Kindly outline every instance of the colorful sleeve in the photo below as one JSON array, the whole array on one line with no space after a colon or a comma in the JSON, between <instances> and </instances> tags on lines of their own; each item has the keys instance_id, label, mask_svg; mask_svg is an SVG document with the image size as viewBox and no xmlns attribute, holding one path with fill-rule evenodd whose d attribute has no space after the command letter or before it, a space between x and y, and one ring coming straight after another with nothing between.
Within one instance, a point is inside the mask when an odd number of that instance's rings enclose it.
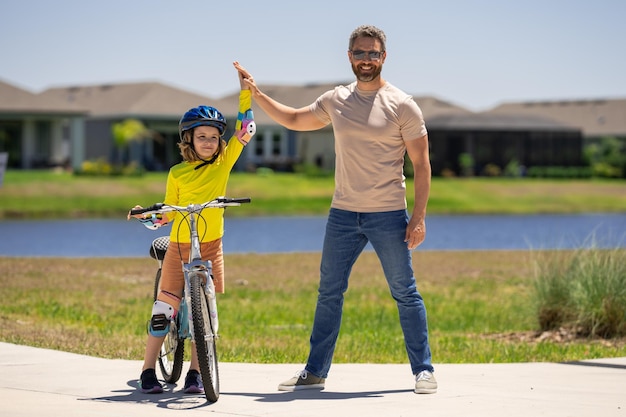
<instances>
[{"instance_id":1,"label":"colorful sleeve","mask_svg":"<svg viewBox=\"0 0 626 417\"><path fill-rule=\"evenodd\" d=\"M239 105L238 116L235 128L235 133L239 141L244 145L248 143L248 142L256 132L256 125L254 121L254 116L251 107L252 99L250 90L241 90L239 98Z\"/></svg>"}]
</instances>

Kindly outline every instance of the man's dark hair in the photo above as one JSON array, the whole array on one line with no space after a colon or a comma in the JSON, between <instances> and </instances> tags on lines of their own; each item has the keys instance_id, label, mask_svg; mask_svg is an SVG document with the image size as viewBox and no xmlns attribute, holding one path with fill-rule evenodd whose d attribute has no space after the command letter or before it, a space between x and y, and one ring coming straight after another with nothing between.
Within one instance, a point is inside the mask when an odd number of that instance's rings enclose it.
<instances>
[{"instance_id":1,"label":"man's dark hair","mask_svg":"<svg viewBox=\"0 0 626 417\"><path fill-rule=\"evenodd\" d=\"M374 38L380 41L381 45L381 52L384 52L386 49L386 36L384 32L380 29L374 26L370 25L363 25L358 27L354 30L350 36L349 41L349 50L351 50L354 43L355 39L362 37L369 37Z\"/></svg>"}]
</instances>

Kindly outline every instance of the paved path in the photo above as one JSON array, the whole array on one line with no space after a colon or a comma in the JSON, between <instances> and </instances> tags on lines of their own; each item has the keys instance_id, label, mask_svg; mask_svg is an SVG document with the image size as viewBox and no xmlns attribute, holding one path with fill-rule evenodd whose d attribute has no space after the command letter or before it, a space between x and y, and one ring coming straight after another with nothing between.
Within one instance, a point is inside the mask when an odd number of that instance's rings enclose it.
<instances>
[{"instance_id":1,"label":"paved path","mask_svg":"<svg viewBox=\"0 0 626 417\"><path fill-rule=\"evenodd\" d=\"M216 417L253 417L260 416L283 417L369 417L433 416L528 417L540 416L601 417L626 416L626 357L588 361L569 364L545 363L501 364L436 364L439 393L432 395L415 395L412 390L414 382L407 365L363 364L334 364L324 391L279 392L276 385L300 370L300 364L283 364L277 365L230 363L220 363L221 395L218 403L208 404L202 396L181 393L181 384L170 386L161 395L146 395L137 391L136 384L141 365L139 361L109 360L50 350L0 343L0 417L40 416L53 417L196 415L208 415ZM177 410L186 410L185 414L176 414Z\"/></svg>"}]
</instances>

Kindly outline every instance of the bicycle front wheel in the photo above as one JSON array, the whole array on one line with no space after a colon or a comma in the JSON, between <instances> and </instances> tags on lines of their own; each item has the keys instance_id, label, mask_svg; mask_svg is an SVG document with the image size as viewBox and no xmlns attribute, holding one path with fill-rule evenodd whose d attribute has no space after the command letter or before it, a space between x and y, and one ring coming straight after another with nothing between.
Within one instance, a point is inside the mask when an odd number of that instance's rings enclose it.
<instances>
[{"instance_id":1,"label":"bicycle front wheel","mask_svg":"<svg viewBox=\"0 0 626 417\"><path fill-rule=\"evenodd\" d=\"M197 351L200 372L204 386L205 396L209 402L217 402L219 395L219 378L218 361L216 349L216 337L210 317L208 306L208 296L205 291L202 273L192 273L189 278L193 328L195 344Z\"/></svg>"},{"instance_id":2,"label":"bicycle front wheel","mask_svg":"<svg viewBox=\"0 0 626 417\"><path fill-rule=\"evenodd\" d=\"M169 383L175 383L180 378L182 371L184 359L184 339L179 336L177 325L178 319L170 325L170 330L166 335L160 350L158 358L159 367L164 380ZM154 287L154 299L155 302L160 291L160 287L161 269L159 268L156 275Z\"/></svg>"}]
</instances>

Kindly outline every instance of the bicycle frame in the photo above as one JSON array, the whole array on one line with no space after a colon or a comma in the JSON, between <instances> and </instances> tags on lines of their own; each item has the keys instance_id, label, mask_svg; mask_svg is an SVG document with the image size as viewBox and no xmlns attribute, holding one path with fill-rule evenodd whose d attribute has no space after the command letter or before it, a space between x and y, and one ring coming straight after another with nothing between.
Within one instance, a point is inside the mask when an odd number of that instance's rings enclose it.
<instances>
[{"instance_id":1,"label":"bicycle frame","mask_svg":"<svg viewBox=\"0 0 626 417\"><path fill-rule=\"evenodd\" d=\"M215 287L211 277L212 273L212 264L210 260L204 261L201 258L200 243L197 228L197 224L196 213L202 210L202 206L191 204L186 208L189 214L189 218L191 235L191 245L189 257L189 261L183 264L183 268L185 280L185 287L184 296L187 302L187 306L191 305L190 296L190 279L195 274L201 274L205 289L209 299L208 303L210 316L212 333L209 337L217 337L218 329L218 323L216 299ZM189 321L192 341L195 341L193 325L192 321Z\"/></svg>"}]
</instances>

